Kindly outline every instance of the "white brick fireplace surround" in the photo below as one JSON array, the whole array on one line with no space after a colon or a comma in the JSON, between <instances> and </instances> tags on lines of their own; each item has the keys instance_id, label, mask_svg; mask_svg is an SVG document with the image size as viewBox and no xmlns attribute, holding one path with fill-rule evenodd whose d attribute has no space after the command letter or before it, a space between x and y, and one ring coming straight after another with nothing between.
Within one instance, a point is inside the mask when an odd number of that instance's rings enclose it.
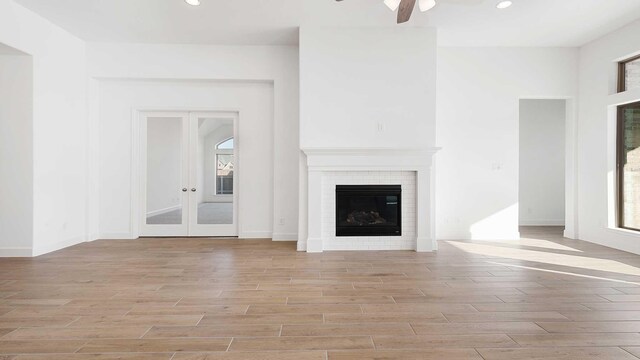
<instances>
[{"instance_id":1,"label":"white brick fireplace surround","mask_svg":"<svg viewBox=\"0 0 640 360\"><path fill-rule=\"evenodd\" d=\"M433 173L432 168L433 156L440 148L426 149L303 149L307 159L308 178L307 223L307 238L298 242L298 251L321 252L325 250L414 250L420 252L437 251L437 244L435 237ZM402 185L402 236L362 237L335 237L335 185L385 185Z\"/></svg>"}]
</instances>

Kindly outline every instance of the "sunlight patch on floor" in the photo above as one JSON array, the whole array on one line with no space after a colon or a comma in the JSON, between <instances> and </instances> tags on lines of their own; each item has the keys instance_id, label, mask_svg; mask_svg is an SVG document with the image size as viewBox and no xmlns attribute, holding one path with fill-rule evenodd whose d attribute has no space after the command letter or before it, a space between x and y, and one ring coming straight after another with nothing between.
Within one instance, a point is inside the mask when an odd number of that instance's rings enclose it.
<instances>
[{"instance_id":1,"label":"sunlight patch on floor","mask_svg":"<svg viewBox=\"0 0 640 360\"><path fill-rule=\"evenodd\" d=\"M617 261L605 259L593 258L582 256L569 255L530 250L512 248L481 244L453 241L446 241L450 244L459 249L469 253L491 257L499 257L518 260L544 263L553 265L574 267L583 269L618 273L628 275L640 276L640 269Z\"/></svg>"},{"instance_id":2,"label":"sunlight patch on floor","mask_svg":"<svg viewBox=\"0 0 640 360\"><path fill-rule=\"evenodd\" d=\"M601 277L588 275L574 273L561 271L537 268L511 264L489 261L486 262L489 264L498 265L507 267L511 267L526 270L531 270L559 274L563 275L567 275L584 278L595 280L599 280L608 281L627 284L636 285L640 285L640 283L636 282Z\"/></svg>"},{"instance_id":3,"label":"sunlight patch on floor","mask_svg":"<svg viewBox=\"0 0 640 360\"><path fill-rule=\"evenodd\" d=\"M535 247L554 250L568 251L577 252L583 252L577 249L556 243L551 241L538 239L528 238L522 238L518 240L496 240L491 242L496 243L503 243L506 245L518 245L531 247Z\"/></svg>"}]
</instances>

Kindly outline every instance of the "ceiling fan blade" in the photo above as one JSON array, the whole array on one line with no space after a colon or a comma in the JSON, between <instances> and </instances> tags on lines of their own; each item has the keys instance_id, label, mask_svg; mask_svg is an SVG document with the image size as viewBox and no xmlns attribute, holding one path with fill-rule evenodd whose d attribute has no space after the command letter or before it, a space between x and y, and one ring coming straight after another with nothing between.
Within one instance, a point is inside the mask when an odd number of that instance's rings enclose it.
<instances>
[{"instance_id":1,"label":"ceiling fan blade","mask_svg":"<svg viewBox=\"0 0 640 360\"><path fill-rule=\"evenodd\" d=\"M407 22L410 18L412 13L415 6L416 0L402 0L402 1L399 6L398 14L397 19L397 23L399 24Z\"/></svg>"}]
</instances>

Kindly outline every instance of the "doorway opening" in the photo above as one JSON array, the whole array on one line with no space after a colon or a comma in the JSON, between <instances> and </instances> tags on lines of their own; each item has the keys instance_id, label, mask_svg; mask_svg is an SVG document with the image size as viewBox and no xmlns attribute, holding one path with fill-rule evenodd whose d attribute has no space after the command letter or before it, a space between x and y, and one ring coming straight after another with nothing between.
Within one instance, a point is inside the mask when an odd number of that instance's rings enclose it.
<instances>
[{"instance_id":1,"label":"doorway opening","mask_svg":"<svg viewBox=\"0 0 640 360\"><path fill-rule=\"evenodd\" d=\"M567 116L570 112L569 101L565 99L521 99L519 105L519 224L521 231L531 232L542 227L553 228L561 232L567 224L567 201L570 191L568 171L570 164L567 154L567 132L569 120Z\"/></svg>"},{"instance_id":2,"label":"doorway opening","mask_svg":"<svg viewBox=\"0 0 640 360\"><path fill-rule=\"evenodd\" d=\"M201 112L142 112L140 116L140 236L237 236L238 172L238 154L237 114L231 113Z\"/></svg>"},{"instance_id":3,"label":"doorway opening","mask_svg":"<svg viewBox=\"0 0 640 360\"><path fill-rule=\"evenodd\" d=\"M33 99L33 57L0 42L0 257L29 257L34 254L33 229L34 208L33 203L34 166Z\"/></svg>"}]
</instances>

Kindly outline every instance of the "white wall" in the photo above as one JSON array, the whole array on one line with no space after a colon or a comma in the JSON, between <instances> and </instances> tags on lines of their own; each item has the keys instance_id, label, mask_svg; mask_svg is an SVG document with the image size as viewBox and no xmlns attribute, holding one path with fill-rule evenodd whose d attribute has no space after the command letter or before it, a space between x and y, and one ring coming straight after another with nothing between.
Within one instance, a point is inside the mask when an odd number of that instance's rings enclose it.
<instances>
[{"instance_id":1,"label":"white wall","mask_svg":"<svg viewBox=\"0 0 640 360\"><path fill-rule=\"evenodd\" d=\"M30 256L32 251L33 231L33 130L32 125L33 97L32 58L15 50L5 48L0 44L0 226L0 256Z\"/></svg>"},{"instance_id":2,"label":"white wall","mask_svg":"<svg viewBox=\"0 0 640 360\"><path fill-rule=\"evenodd\" d=\"M272 235L275 240L293 240L297 238L298 192L290 190L298 188L299 139L298 134L298 49L294 47L246 46L154 45L130 44L104 44L88 43L89 70L90 76L96 79L156 79L188 81L258 81L272 83L272 107L270 131L261 133L260 137L271 136L272 147L263 149L269 152L273 159L271 189L266 192L273 199L268 203L272 209L269 218L271 233L262 235L268 236ZM121 224L115 227L100 224L102 233L125 231ZM99 103L98 91L94 82L91 103ZM208 99L200 104L209 107L216 102ZM92 171L92 180L98 182L97 171ZM98 123L99 114L93 114L92 121ZM267 181L261 175L256 181L260 183ZM93 187L93 191L97 192L102 185ZM98 155L94 152L93 156L97 159Z\"/></svg>"},{"instance_id":3,"label":"white wall","mask_svg":"<svg viewBox=\"0 0 640 360\"><path fill-rule=\"evenodd\" d=\"M437 31L432 28L409 28L401 27L379 28L327 28L307 27L300 30L300 148L427 148L435 145ZM307 192L308 182L305 156L301 154L299 160L300 168L299 239L307 239Z\"/></svg>"},{"instance_id":4,"label":"white wall","mask_svg":"<svg viewBox=\"0 0 640 360\"><path fill-rule=\"evenodd\" d=\"M438 239L489 239L518 237L518 158L519 140L518 123L520 98L576 97L578 49L560 48L448 48L438 48L438 89L437 144L444 148L436 157L437 161L436 210Z\"/></svg>"},{"instance_id":5,"label":"white wall","mask_svg":"<svg viewBox=\"0 0 640 360\"><path fill-rule=\"evenodd\" d=\"M519 224L533 226L563 226L565 215L565 136L566 100L559 100L524 99L520 101L520 121L519 191Z\"/></svg>"},{"instance_id":6,"label":"white wall","mask_svg":"<svg viewBox=\"0 0 640 360\"><path fill-rule=\"evenodd\" d=\"M302 148L421 148L433 146L435 139L436 63L436 30L431 28L302 28L300 34L300 85L301 122L300 143Z\"/></svg>"},{"instance_id":7,"label":"white wall","mask_svg":"<svg viewBox=\"0 0 640 360\"><path fill-rule=\"evenodd\" d=\"M86 65L84 44L81 40L10 0L0 0L0 42L32 56L33 62L33 236L32 244L33 254L37 255L87 240L87 225L85 215L87 211L87 146Z\"/></svg>"},{"instance_id":8,"label":"white wall","mask_svg":"<svg viewBox=\"0 0 640 360\"><path fill-rule=\"evenodd\" d=\"M168 110L175 109L195 110L214 109L232 109L239 112L239 137L237 141L239 152L240 183L239 198L239 237L244 238L271 237L273 222L273 167L273 87L271 83L239 82L168 81L130 81L104 80L99 85L100 113L99 199L100 229L102 238L125 238L136 237L131 232L133 227L131 202L132 198L132 111L136 109Z\"/></svg>"},{"instance_id":9,"label":"white wall","mask_svg":"<svg viewBox=\"0 0 640 360\"><path fill-rule=\"evenodd\" d=\"M580 87L579 118L579 233L581 239L640 254L640 235L636 232L616 229L615 208L615 127L616 121L615 110L617 105L640 100L640 90L629 91L621 94L616 94L616 62L640 53L640 21L635 22L585 46L580 51L579 81Z\"/></svg>"},{"instance_id":10,"label":"white wall","mask_svg":"<svg viewBox=\"0 0 640 360\"><path fill-rule=\"evenodd\" d=\"M146 191L147 205L146 209L147 215L151 214L155 215L178 209L182 198L181 189L183 185L182 180L182 118L177 117L155 118L150 117L147 121L147 187Z\"/></svg>"}]
</instances>

